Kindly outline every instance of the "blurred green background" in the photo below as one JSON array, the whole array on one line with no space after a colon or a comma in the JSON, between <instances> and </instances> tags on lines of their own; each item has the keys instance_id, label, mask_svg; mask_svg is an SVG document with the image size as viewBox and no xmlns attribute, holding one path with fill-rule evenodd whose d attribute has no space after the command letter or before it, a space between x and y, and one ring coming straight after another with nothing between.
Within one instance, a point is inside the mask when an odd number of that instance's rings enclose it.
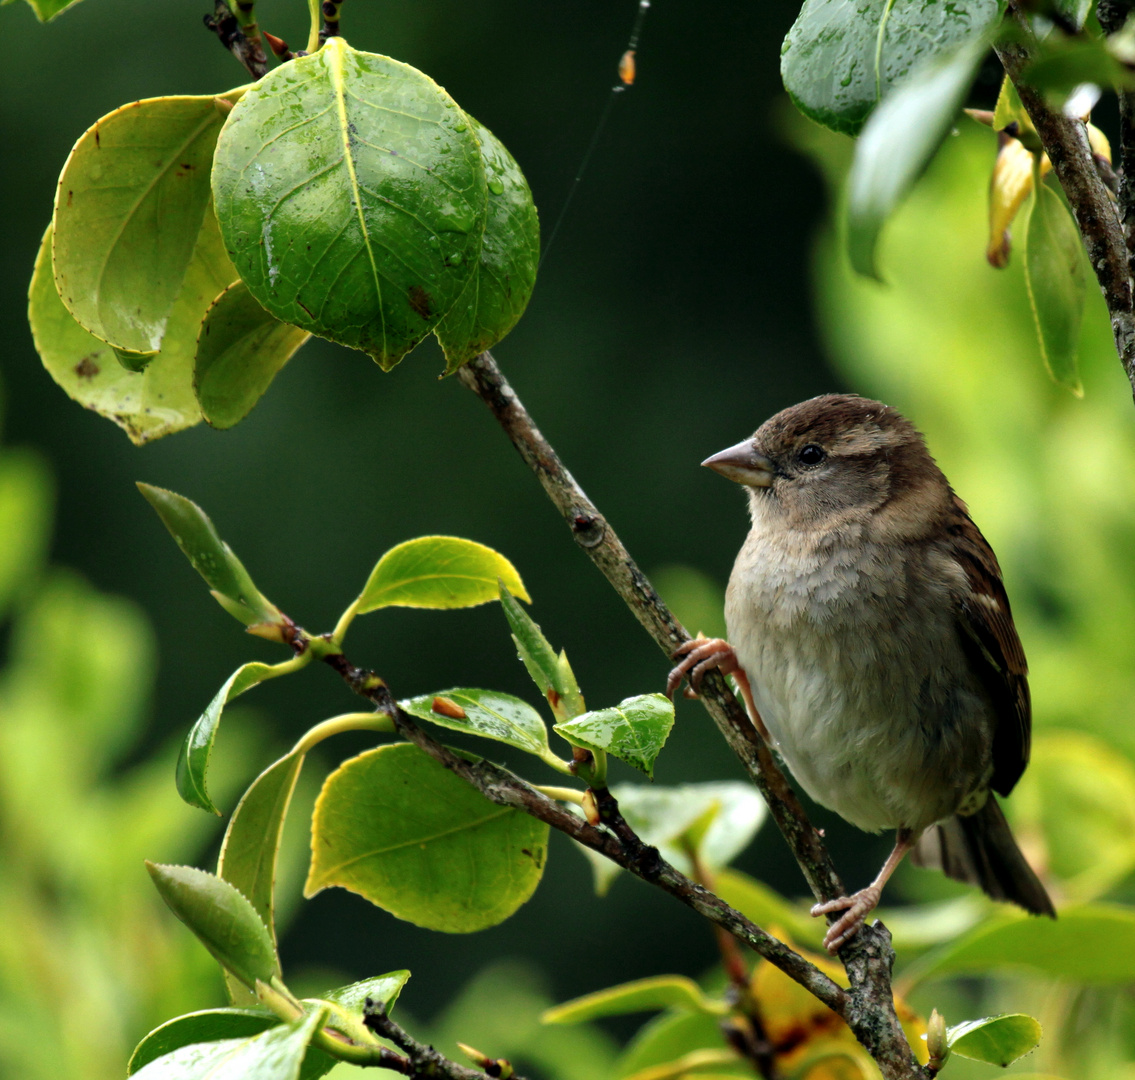
<instances>
[{"instance_id":1,"label":"blurred green background","mask_svg":"<svg viewBox=\"0 0 1135 1080\"><path fill-rule=\"evenodd\" d=\"M913 418L1000 556L1033 672L1038 756L1010 809L1031 855L1050 867L1064 899L1125 898L1135 855L1135 662L1135 417L1096 295L1084 322L1082 402L1051 386L1038 359L1017 258L1000 274L983 261L985 192L995 141L987 130L961 130L883 239L884 287L850 279L829 220L824 173L837 185L851 145L791 118L776 63L795 4L656 1L644 26L635 88L620 97L521 324L494 352L546 435L692 630L719 631L718 595L747 527L742 498L697 463L790 403L833 388L883 397ZM385 377L365 356L316 341L299 352L249 418L230 433L200 428L136 450L112 424L70 402L41 369L26 326L24 295L61 166L72 143L95 118L136 97L220 91L243 81L242 70L199 25L206 3L87 0L45 28L22 3L1 13L7 47L0 82L7 240L0 255L5 454L0 478L0 578L16 616L4 632L8 667L0 693L0 860L0 917L18 930L0 951L0 1075L115 1077L132 1042L173 1012L218 1003L221 986L202 950L156 906L141 858L211 863L218 837L207 817L180 804L172 785L172 747L239 662L280 656L240 630L215 604L132 485L139 478L186 494L206 508L268 596L311 630L329 629L386 547L419 533L455 533L498 547L520 568L545 633L567 652L592 707L661 687L668 665L582 554L484 407L454 380L437 383L441 354L430 344ZM597 901L585 860L557 836L545 880L531 902L503 926L461 939L418 930L337 889L297 904L301 821L281 904L295 913L282 942L284 969L329 984L406 966L415 972L399 1006L443 1032L458 1021L440 1015L467 982L504 957L531 961L549 1003L632 977L672 971L698 976L714 961L709 929L667 898L625 877ZM636 11L634 4L350 0L343 28L354 46L388 53L429 73L504 140L527 174L548 235L603 106ZM463 683L530 695L496 605L468 612L383 611L354 624L349 654L383 673L400 697ZM1070 1034L1022 1071L1130 1078L1126 990L1080 990L1017 983L920 989L915 1005L983 1002L1051 1012ZM354 707L329 671L312 670L253 691L225 721L218 749L226 800L314 721ZM546 1076L592 1075L633 1024L583 1031L562 1054L533 1029L534 999L524 995L508 1021L520 1058ZM742 775L696 703L679 703L677 727L655 773L661 785ZM817 811L849 883L865 882L890 846ZM767 827L736 865L792 897L805 891L780 838ZM61 1023L73 1034L50 1068L13 1056L30 1024L46 1032ZM307 32L301 0L260 0L261 25L297 45ZM955 896L941 879L905 869L890 901ZM473 988L458 1013L538 978L510 969ZM366 745L346 738L323 749L328 765ZM1092 1040L1073 1039L1081 1013L1094 1023Z\"/></svg>"}]
</instances>

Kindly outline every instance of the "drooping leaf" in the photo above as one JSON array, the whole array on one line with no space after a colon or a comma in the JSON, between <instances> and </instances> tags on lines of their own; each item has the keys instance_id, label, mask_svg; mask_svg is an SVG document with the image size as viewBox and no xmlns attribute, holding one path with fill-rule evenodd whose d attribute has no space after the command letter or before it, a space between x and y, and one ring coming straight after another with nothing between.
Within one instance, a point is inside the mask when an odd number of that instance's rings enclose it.
<instances>
[{"instance_id":1,"label":"drooping leaf","mask_svg":"<svg viewBox=\"0 0 1135 1080\"><path fill-rule=\"evenodd\" d=\"M836 131L856 135L875 106L923 64L981 37L1000 20L1004 7L1003 0L960 0L950 3L919 4L883 0L806 0L781 49L781 73L785 86L798 108L808 117Z\"/></svg>"},{"instance_id":2,"label":"drooping leaf","mask_svg":"<svg viewBox=\"0 0 1135 1080\"><path fill-rule=\"evenodd\" d=\"M220 811L213 803L208 793L206 783L212 751L223 710L228 702L264 680L279 675L279 667L251 661L237 669L221 688L189 732L181 747L176 769L177 789L183 800L192 805L219 815Z\"/></svg>"},{"instance_id":3,"label":"drooping leaf","mask_svg":"<svg viewBox=\"0 0 1135 1080\"><path fill-rule=\"evenodd\" d=\"M966 1022L949 1028L947 1032L947 1042L952 1052L964 1057L1005 1067L1034 1050L1039 1044L1042 1034L1041 1026L1037 1020L1025 1014L1005 1014Z\"/></svg>"},{"instance_id":4,"label":"drooping leaf","mask_svg":"<svg viewBox=\"0 0 1135 1080\"><path fill-rule=\"evenodd\" d=\"M555 725L555 730L571 743L588 749L605 751L652 777L654 764L674 723L674 705L664 694L654 693L626 699L615 707L588 712L576 718Z\"/></svg>"},{"instance_id":5,"label":"drooping leaf","mask_svg":"<svg viewBox=\"0 0 1135 1080\"><path fill-rule=\"evenodd\" d=\"M178 296L170 312L161 349L141 374L124 369L109 346L82 328L68 312L57 292L51 270L51 228L45 234L36 262L29 295L29 319L36 348L48 373L72 399L119 425L133 442L139 445L197 424L202 418L192 387L193 363L198 327L214 297L237 277L225 250L213 212L208 209Z\"/></svg>"},{"instance_id":6,"label":"drooping leaf","mask_svg":"<svg viewBox=\"0 0 1135 1080\"><path fill-rule=\"evenodd\" d=\"M310 337L309 332L275 319L253 297L243 282L236 282L219 295L206 313L198 335L193 378L195 391L204 417L211 426L221 429L232 427L250 412L280 369Z\"/></svg>"},{"instance_id":7,"label":"drooping leaf","mask_svg":"<svg viewBox=\"0 0 1135 1080\"><path fill-rule=\"evenodd\" d=\"M585 995L549 1009L541 1017L542 1023L557 1024L574 1024L601 1017L674 1008L684 1011L720 1016L728 1013L728 1006L723 1002L708 998L697 984L685 976L668 975L641 979Z\"/></svg>"},{"instance_id":8,"label":"drooping leaf","mask_svg":"<svg viewBox=\"0 0 1135 1080\"><path fill-rule=\"evenodd\" d=\"M270 71L233 108L217 146L212 183L222 232L241 276L256 299L278 319L370 354L384 369L394 365L436 326L457 300L476 268L487 211L487 188L481 152L469 121L445 91L419 71L385 57L354 50L334 36L316 53Z\"/></svg>"},{"instance_id":9,"label":"drooping leaf","mask_svg":"<svg viewBox=\"0 0 1135 1080\"><path fill-rule=\"evenodd\" d=\"M1082 389L1077 367L1077 351L1086 290L1084 258L1079 230L1062 200L1047 184L1042 183L1036 186L1031 214L1028 225L1025 255L1026 284L1039 340L1041 355L1054 381L1080 396Z\"/></svg>"},{"instance_id":10,"label":"drooping leaf","mask_svg":"<svg viewBox=\"0 0 1135 1080\"><path fill-rule=\"evenodd\" d=\"M388 550L375 566L359 598L357 611L364 613L390 606L444 609L473 607L498 598L498 578L524 599L529 598L517 571L506 558L487 546L457 537L427 536L402 543Z\"/></svg>"},{"instance_id":11,"label":"drooping leaf","mask_svg":"<svg viewBox=\"0 0 1135 1080\"><path fill-rule=\"evenodd\" d=\"M444 690L401 701L398 706L412 715L447 728L481 736L503 742L540 757L550 754L545 722L537 711L521 699L497 691L465 688Z\"/></svg>"},{"instance_id":12,"label":"drooping leaf","mask_svg":"<svg viewBox=\"0 0 1135 1080\"><path fill-rule=\"evenodd\" d=\"M146 866L163 899L178 918L188 926L222 966L252 989L257 980L267 983L280 973L275 947L267 928L247 898L227 882L216 876L192 867L164 865L147 862Z\"/></svg>"},{"instance_id":13,"label":"drooping leaf","mask_svg":"<svg viewBox=\"0 0 1135 1080\"><path fill-rule=\"evenodd\" d=\"M328 1069L309 1072L303 1068L306 1056L317 1054L332 1066L335 1060L308 1045L323 1020L324 1010L316 1008L292 1023L280 1023L258 1034L245 1038L185 1045L151 1062L134 1074L140 1080L302 1080L314 1080Z\"/></svg>"},{"instance_id":14,"label":"drooping leaf","mask_svg":"<svg viewBox=\"0 0 1135 1080\"><path fill-rule=\"evenodd\" d=\"M168 1021L149 1033L136 1047L127 1067L127 1075L132 1075L150 1062L179 1048L190 1044L242 1038L254 1035L280 1024L280 1018L265 1008L219 1008L199 1011L183 1015Z\"/></svg>"},{"instance_id":15,"label":"drooping leaf","mask_svg":"<svg viewBox=\"0 0 1135 1080\"><path fill-rule=\"evenodd\" d=\"M886 96L871 117L858 140L848 184L848 246L851 263L859 273L878 278L875 250L879 233L885 221L921 175L955 119L985 51L984 40L978 39L937 57L916 69L906 81Z\"/></svg>"},{"instance_id":16,"label":"drooping leaf","mask_svg":"<svg viewBox=\"0 0 1135 1080\"><path fill-rule=\"evenodd\" d=\"M502 580L499 594L502 608L509 623L519 656L533 680L559 720L567 720L583 714L585 707L583 698L565 653L557 655L540 628L523 609L512 594L508 585ZM527 601L528 596L520 594Z\"/></svg>"},{"instance_id":17,"label":"drooping leaf","mask_svg":"<svg viewBox=\"0 0 1135 1080\"><path fill-rule=\"evenodd\" d=\"M213 96L155 98L128 104L101 118L76 142L60 177L54 212L53 257L55 281L63 303L82 327L106 343L136 354L156 354L162 344L171 310L182 288L210 200L209 172L224 113Z\"/></svg>"},{"instance_id":18,"label":"drooping leaf","mask_svg":"<svg viewBox=\"0 0 1135 1080\"><path fill-rule=\"evenodd\" d=\"M411 744L393 744L374 749L346 762L328 778L318 799L312 824L312 863L305 889L307 897L333 884L348 888L400 918L431 929L458 933L475 931L502 922L530 897L541 877L546 856L548 826L519 811L490 803L471 787Z\"/></svg>"},{"instance_id":19,"label":"drooping leaf","mask_svg":"<svg viewBox=\"0 0 1135 1080\"><path fill-rule=\"evenodd\" d=\"M476 268L456 302L439 324L435 332L445 354L447 375L486 349L491 348L509 332L523 314L534 287L539 257L539 222L527 181L510 153L491 131L466 114L480 145L487 180L488 209L479 259Z\"/></svg>"},{"instance_id":20,"label":"drooping leaf","mask_svg":"<svg viewBox=\"0 0 1135 1080\"><path fill-rule=\"evenodd\" d=\"M192 501L173 492L140 482L137 487L150 503L193 566L209 585L214 596L230 614L249 626L283 623L282 614L256 588L242 564L229 547L221 540L208 516Z\"/></svg>"}]
</instances>

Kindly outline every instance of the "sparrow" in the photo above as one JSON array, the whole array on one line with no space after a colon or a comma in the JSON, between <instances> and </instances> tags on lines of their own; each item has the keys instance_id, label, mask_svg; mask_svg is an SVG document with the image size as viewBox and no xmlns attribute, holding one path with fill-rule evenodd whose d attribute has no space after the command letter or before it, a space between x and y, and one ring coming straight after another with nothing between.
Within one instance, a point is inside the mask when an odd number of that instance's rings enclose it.
<instances>
[{"instance_id":1,"label":"sparrow","mask_svg":"<svg viewBox=\"0 0 1135 1080\"><path fill-rule=\"evenodd\" d=\"M755 725L811 798L867 833L895 829L896 845L873 882L858 892L812 907L814 917L844 912L828 929L824 945L834 953L858 931L903 857L981 887L989 896L1055 918L1053 902L1018 848L994 793L1007 797L1029 760L1031 713L1027 666L995 555L931 456L921 433L892 407L856 395L831 394L804 401L771 417L752 436L701 463L746 488L752 524L729 579L725 609L728 639L692 639L677 650L666 689L671 696L685 676L694 694L712 667L734 677Z\"/></svg>"}]
</instances>

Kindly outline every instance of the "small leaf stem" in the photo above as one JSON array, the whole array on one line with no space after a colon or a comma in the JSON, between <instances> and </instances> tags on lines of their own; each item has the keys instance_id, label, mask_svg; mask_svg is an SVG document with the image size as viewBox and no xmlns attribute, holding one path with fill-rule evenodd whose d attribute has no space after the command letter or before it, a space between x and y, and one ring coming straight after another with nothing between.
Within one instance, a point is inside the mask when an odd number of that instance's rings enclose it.
<instances>
[{"instance_id":1,"label":"small leaf stem","mask_svg":"<svg viewBox=\"0 0 1135 1080\"><path fill-rule=\"evenodd\" d=\"M582 805L584 793L577 789L561 787L540 785L533 785L534 789L551 799L566 802L570 802L576 805Z\"/></svg>"},{"instance_id":2,"label":"small leaf stem","mask_svg":"<svg viewBox=\"0 0 1135 1080\"><path fill-rule=\"evenodd\" d=\"M293 749L292 754L306 754L315 746L326 739L345 732L369 730L393 734L395 728L392 721L382 713L372 712L354 712L333 717L314 726L298 741Z\"/></svg>"},{"instance_id":3,"label":"small leaf stem","mask_svg":"<svg viewBox=\"0 0 1135 1080\"><path fill-rule=\"evenodd\" d=\"M255 12L255 0L229 0L229 6L236 18L242 33L254 49L259 49L261 57L266 61L263 52L260 31Z\"/></svg>"},{"instance_id":4,"label":"small leaf stem","mask_svg":"<svg viewBox=\"0 0 1135 1080\"><path fill-rule=\"evenodd\" d=\"M306 51L312 53L318 49L321 43L320 37L321 17L321 0L308 0L310 23Z\"/></svg>"},{"instance_id":5,"label":"small leaf stem","mask_svg":"<svg viewBox=\"0 0 1135 1080\"><path fill-rule=\"evenodd\" d=\"M343 612L330 636L330 641L336 646L341 646L347 632L357 614L361 599L361 595Z\"/></svg>"},{"instance_id":6,"label":"small leaf stem","mask_svg":"<svg viewBox=\"0 0 1135 1080\"><path fill-rule=\"evenodd\" d=\"M571 763L559 758L556 754L550 750L540 753L540 760L556 771L569 776L574 776L575 772L572 768Z\"/></svg>"}]
</instances>

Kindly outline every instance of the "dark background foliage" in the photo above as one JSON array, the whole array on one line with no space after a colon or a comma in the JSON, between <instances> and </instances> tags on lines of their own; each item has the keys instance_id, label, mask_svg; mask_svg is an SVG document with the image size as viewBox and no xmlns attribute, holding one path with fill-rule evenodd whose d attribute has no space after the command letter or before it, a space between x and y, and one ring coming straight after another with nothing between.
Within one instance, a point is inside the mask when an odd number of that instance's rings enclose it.
<instances>
[{"instance_id":1,"label":"dark background foliage","mask_svg":"<svg viewBox=\"0 0 1135 1080\"><path fill-rule=\"evenodd\" d=\"M591 706L661 687L667 664L582 554L484 407L455 380L436 382L442 356L431 343L385 376L365 356L315 340L298 354L248 420L229 433L200 428L138 450L110 423L70 402L41 369L26 327L24 293L59 171L74 140L98 117L132 98L221 91L244 81L242 70L199 25L207 3L88 0L46 28L22 4L3 13L7 57L0 73L1 200L7 208L0 309L7 441L37 447L52 461L60 487L55 559L145 606L156 627L162 653L149 746L184 732L230 671L247 658L281 659L267 644L245 637L211 599L132 485L138 478L183 492L205 506L268 596L311 630L328 630L386 547L418 534L453 533L494 545L516 562L534 597L533 613L554 643L565 646ZM619 99L523 320L495 354L550 439L648 573L674 562L699 568L723 585L747 524L739 494L696 464L789 403L840 386L823 364L807 305L811 231L823 212L821 181L776 131L785 106L778 76L779 45L798 4L655 0L640 44L638 84ZM342 26L353 46L389 54L429 72L507 144L529 177L547 239L606 98L635 14L634 1L348 0ZM302 906L283 943L285 966L320 965L356 978L406 965L415 972L404 1001L427 1017L470 975L499 955L530 955L548 971L557 999L660 970L700 972L713 958L707 927L659 893L624 879L599 902L582 858L557 836L546 879L533 900L505 925L462 940L420 931L336 889ZM470 613L384 612L357 621L347 645L353 660L379 669L400 696L466 683L532 696L495 604ZM284 746L316 720L355 707L328 671L310 670L250 694L274 743ZM685 703L656 773L659 783L738 777L742 774L698 705ZM771 825L739 865L791 895L803 885ZM864 879L882 847L820 814L850 880ZM261 0L261 25L299 47L307 34L301 0ZM268 746L246 768L250 778L271 758Z\"/></svg>"}]
</instances>

